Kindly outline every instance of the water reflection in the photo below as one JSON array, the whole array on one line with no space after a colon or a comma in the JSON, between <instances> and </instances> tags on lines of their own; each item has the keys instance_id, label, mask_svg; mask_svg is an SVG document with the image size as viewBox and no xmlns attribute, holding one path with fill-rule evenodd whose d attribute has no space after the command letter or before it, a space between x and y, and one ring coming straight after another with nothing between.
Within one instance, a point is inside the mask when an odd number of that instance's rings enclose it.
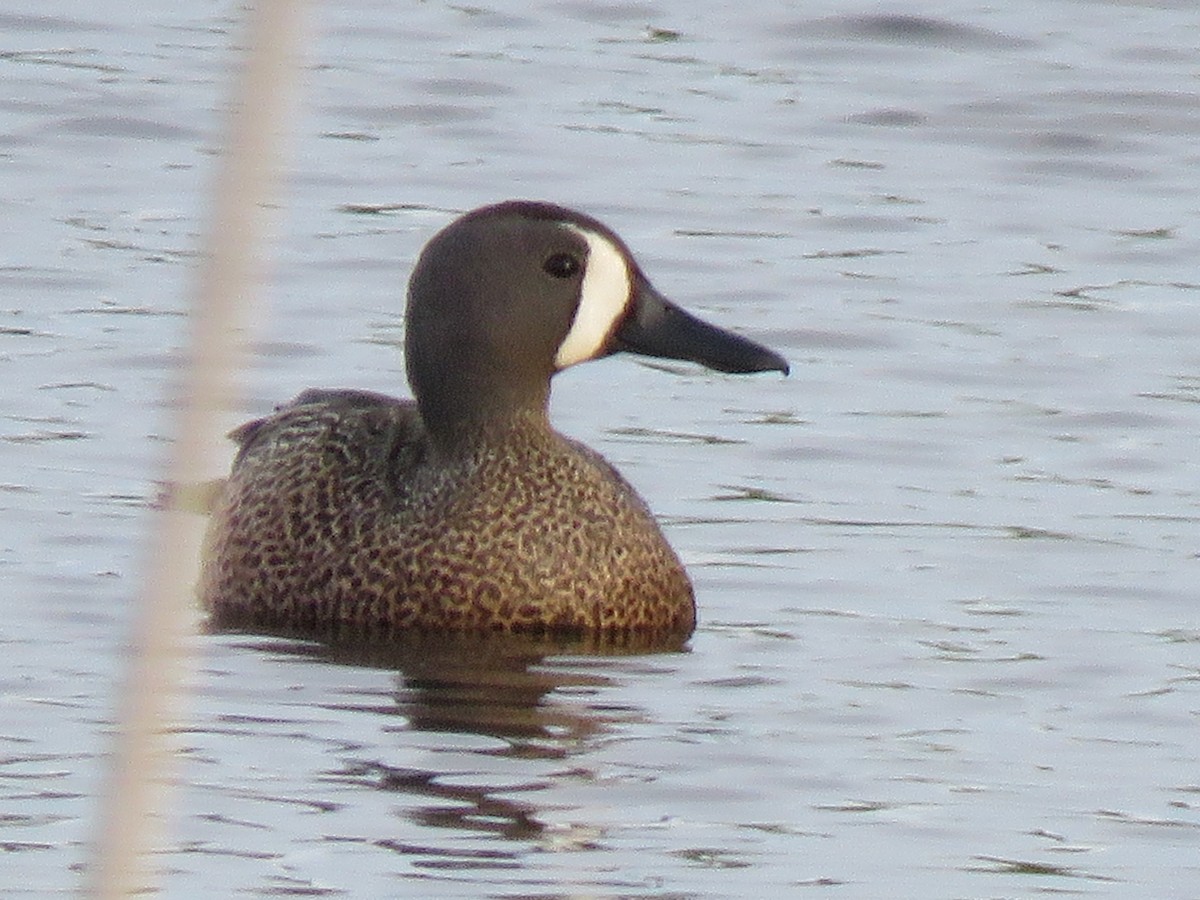
<instances>
[{"instance_id":1,"label":"water reflection","mask_svg":"<svg viewBox=\"0 0 1200 900\"><path fill-rule=\"evenodd\" d=\"M382 728L400 744L410 745L414 734L436 735L418 760L443 759L441 766L397 765L383 760L394 749L386 746L370 757L343 758L337 769L321 773L320 780L329 785L357 786L403 797L399 815L418 830L401 829L367 838L374 847L403 854L421 869L518 867L529 848L594 849L600 829L581 824L547 826L545 812L554 807L543 793L565 780L593 780L595 773L571 760L594 752L599 742L619 726L646 722L646 712L628 703L614 702L608 689L617 685L616 671L605 657L627 657L684 652L680 639L619 643L506 636L435 638L424 636L410 640L312 642L270 637L241 647L339 666L393 670L395 689L386 703L382 694L346 701L343 692L325 694L335 702L314 701L326 710L396 717L398 724ZM427 827L457 832L473 843L466 845L433 837ZM514 848L494 841L523 843Z\"/></svg>"}]
</instances>

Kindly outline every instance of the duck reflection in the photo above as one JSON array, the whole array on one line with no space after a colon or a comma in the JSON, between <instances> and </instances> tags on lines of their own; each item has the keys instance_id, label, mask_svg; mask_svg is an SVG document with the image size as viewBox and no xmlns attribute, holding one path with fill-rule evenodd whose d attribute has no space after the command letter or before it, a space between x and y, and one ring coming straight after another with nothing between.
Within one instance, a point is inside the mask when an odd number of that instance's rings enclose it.
<instances>
[{"instance_id":1,"label":"duck reflection","mask_svg":"<svg viewBox=\"0 0 1200 900\"><path fill-rule=\"evenodd\" d=\"M682 652L685 642L645 640L623 643L512 637L454 637L432 641L426 636L418 640L381 643L338 641L319 644L287 641L257 644L260 649L310 657L328 663L395 670L394 705L338 703L336 708L395 715L405 720L398 733L446 734L448 748L456 750L451 735L480 736L497 740L465 751L472 757L499 760L507 776L489 775L487 765L464 770L462 751L448 754L461 765L441 769L393 766L378 760L358 760L325 777L416 798L416 803L405 804L404 817L422 828L456 830L503 841L531 842L540 847L590 849L599 831L583 825L548 830L541 814L549 806L537 797L560 781L589 780L594 776L583 766L571 766L568 761L593 749L596 740L621 724L643 720L640 708L613 702L606 689L617 684L620 673L642 668L646 661L631 658ZM419 841L378 838L373 845L408 855L422 868L516 866L527 848L427 843L423 832Z\"/></svg>"}]
</instances>

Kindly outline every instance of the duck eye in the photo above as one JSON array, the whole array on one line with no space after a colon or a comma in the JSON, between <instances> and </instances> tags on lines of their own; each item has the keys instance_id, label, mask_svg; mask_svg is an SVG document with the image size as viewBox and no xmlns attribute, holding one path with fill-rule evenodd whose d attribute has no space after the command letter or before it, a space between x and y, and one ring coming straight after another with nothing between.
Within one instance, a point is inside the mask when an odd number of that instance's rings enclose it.
<instances>
[{"instance_id":1,"label":"duck eye","mask_svg":"<svg viewBox=\"0 0 1200 900\"><path fill-rule=\"evenodd\" d=\"M570 278L576 275L582 267L580 260L570 253L563 252L551 255L543 264L544 271L553 277L563 279Z\"/></svg>"}]
</instances>

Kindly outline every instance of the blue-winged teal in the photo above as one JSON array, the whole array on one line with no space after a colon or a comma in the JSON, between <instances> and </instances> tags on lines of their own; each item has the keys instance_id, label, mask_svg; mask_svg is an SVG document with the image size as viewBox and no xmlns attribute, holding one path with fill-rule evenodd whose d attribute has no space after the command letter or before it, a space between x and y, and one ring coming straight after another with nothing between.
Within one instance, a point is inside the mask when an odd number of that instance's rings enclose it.
<instances>
[{"instance_id":1,"label":"blue-winged teal","mask_svg":"<svg viewBox=\"0 0 1200 900\"><path fill-rule=\"evenodd\" d=\"M786 360L756 343L704 323L669 302L653 288L620 238L593 218L550 204L512 200L465 214L434 237L423 251L411 277L406 322L406 367L416 403L353 390L309 390L268 417L250 422L232 433L241 448L210 524L201 594L217 626L302 633L362 633L379 637L409 631L688 635L695 625L692 585L642 499L600 455L552 430L547 411L551 377L561 368L620 351L694 361L724 372L788 371Z\"/></svg>"}]
</instances>

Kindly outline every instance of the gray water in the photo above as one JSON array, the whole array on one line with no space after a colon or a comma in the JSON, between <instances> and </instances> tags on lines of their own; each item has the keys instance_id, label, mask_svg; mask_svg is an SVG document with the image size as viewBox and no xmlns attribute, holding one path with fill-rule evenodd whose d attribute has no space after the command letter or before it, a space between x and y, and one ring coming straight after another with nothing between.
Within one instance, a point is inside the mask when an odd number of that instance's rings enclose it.
<instances>
[{"instance_id":1,"label":"gray water","mask_svg":"<svg viewBox=\"0 0 1200 900\"><path fill-rule=\"evenodd\" d=\"M792 377L739 378L615 357L557 378L553 416L561 429L604 452L645 494L695 578L702 622L686 653L479 660L353 656L255 636L206 635L183 723L167 848L155 857L167 896L429 897L1200 897L1200 488L1195 460L1200 430L1200 17L1192 1L941 2L903 19L900 4L507 3L318 3L276 248L235 423L313 384L403 392L400 299L414 253L455 212L513 195L554 200L593 212L625 236L659 289L696 312L769 343L793 361ZM43 897L76 890L87 858L156 485L237 32L237 5L30 2L0 12L0 372L5 388L0 420L0 877L8 897Z\"/></svg>"}]
</instances>

